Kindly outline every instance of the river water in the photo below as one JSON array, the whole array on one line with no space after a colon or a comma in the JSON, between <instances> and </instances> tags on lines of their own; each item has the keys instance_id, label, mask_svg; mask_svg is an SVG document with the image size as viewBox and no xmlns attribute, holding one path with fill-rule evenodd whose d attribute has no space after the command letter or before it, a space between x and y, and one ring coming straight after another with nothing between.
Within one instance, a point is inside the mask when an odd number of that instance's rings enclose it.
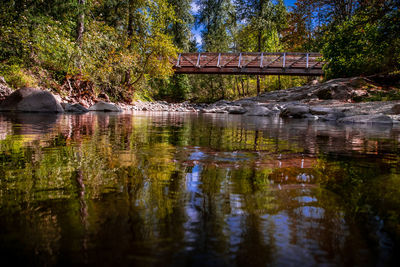
<instances>
[{"instance_id":1,"label":"river water","mask_svg":"<svg viewBox=\"0 0 400 267\"><path fill-rule=\"evenodd\" d=\"M339 125L299 120L288 120L220 114L152 113L91 113L80 115L19 114L14 115L0 114L0 254L3 262L28 265L79 265L182 266L331 266L385 266L395 264L399 258L400 212L400 127L385 126Z\"/></svg>"}]
</instances>

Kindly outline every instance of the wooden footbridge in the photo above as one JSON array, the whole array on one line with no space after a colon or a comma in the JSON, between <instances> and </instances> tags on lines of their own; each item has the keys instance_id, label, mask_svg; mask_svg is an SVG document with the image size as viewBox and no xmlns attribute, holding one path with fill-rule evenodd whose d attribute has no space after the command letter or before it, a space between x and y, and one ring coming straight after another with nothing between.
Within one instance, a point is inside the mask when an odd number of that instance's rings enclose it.
<instances>
[{"instance_id":1,"label":"wooden footbridge","mask_svg":"<svg viewBox=\"0 0 400 267\"><path fill-rule=\"evenodd\" d=\"M171 61L176 74L220 74L243 75L285 75L308 76L319 76L324 74L322 68L324 64L320 53L303 53L288 52L284 53L183 53L179 54L177 58Z\"/></svg>"}]
</instances>

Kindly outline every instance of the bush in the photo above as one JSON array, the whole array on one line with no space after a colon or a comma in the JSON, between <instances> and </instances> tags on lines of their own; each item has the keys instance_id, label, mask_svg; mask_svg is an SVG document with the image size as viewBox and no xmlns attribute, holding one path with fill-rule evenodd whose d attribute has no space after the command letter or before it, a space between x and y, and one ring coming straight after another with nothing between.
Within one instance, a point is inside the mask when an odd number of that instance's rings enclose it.
<instances>
[{"instance_id":1,"label":"bush","mask_svg":"<svg viewBox=\"0 0 400 267\"><path fill-rule=\"evenodd\" d=\"M37 87L38 85L38 81L24 69L17 65L13 65L5 68L6 69L1 70L1 75L4 76L4 77L6 81L12 88L17 89L23 87Z\"/></svg>"}]
</instances>

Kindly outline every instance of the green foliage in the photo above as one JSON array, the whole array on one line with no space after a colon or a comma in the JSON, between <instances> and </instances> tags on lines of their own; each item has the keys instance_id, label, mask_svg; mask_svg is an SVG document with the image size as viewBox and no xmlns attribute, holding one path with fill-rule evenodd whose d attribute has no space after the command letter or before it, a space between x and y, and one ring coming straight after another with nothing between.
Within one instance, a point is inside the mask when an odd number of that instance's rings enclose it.
<instances>
[{"instance_id":1,"label":"green foliage","mask_svg":"<svg viewBox=\"0 0 400 267\"><path fill-rule=\"evenodd\" d=\"M370 96L368 97L363 98L362 101L366 102L373 101L385 101L400 100L400 89L392 89L394 90L387 91L383 91L383 90L371 93L370 92Z\"/></svg>"},{"instance_id":2,"label":"green foliage","mask_svg":"<svg viewBox=\"0 0 400 267\"><path fill-rule=\"evenodd\" d=\"M390 71L391 66L389 64L386 51L391 48L392 43L382 39L380 25L376 22L370 22L368 17L360 15L356 15L349 20L337 26L334 26L333 29L325 34L323 51L324 57L329 63L325 70L328 78L337 77L348 77L363 74L370 74Z\"/></svg>"},{"instance_id":3,"label":"green foliage","mask_svg":"<svg viewBox=\"0 0 400 267\"><path fill-rule=\"evenodd\" d=\"M190 95L191 90L191 86L187 75L174 75L166 80L162 80L158 79L153 82L155 88L159 88L155 97L158 99L165 99L173 101L181 101L188 100Z\"/></svg>"},{"instance_id":4,"label":"green foliage","mask_svg":"<svg viewBox=\"0 0 400 267\"><path fill-rule=\"evenodd\" d=\"M5 79L8 84L15 89L17 89L21 87L35 87L38 85L38 81L31 75L28 74L26 70L17 65L5 66L5 67L1 68L0 73L0 75L4 76Z\"/></svg>"},{"instance_id":5,"label":"green foliage","mask_svg":"<svg viewBox=\"0 0 400 267\"><path fill-rule=\"evenodd\" d=\"M274 2L276 1L252 0L236 0L235 2L239 19L247 21L241 31L243 32L241 38L238 39L242 41L242 46L239 45L240 50L245 51L249 50L258 52L267 51L279 51L279 38L278 34L286 27L286 8L282 0Z\"/></svg>"},{"instance_id":6,"label":"green foliage","mask_svg":"<svg viewBox=\"0 0 400 267\"><path fill-rule=\"evenodd\" d=\"M24 70L37 66L54 74L55 77L65 77L80 74L86 79L94 83L99 90L105 91L116 100L132 96L132 92L147 90L146 82L152 78L159 78L166 79L173 73L168 58L175 56L177 50L173 43L173 37L166 31L172 24L177 25L183 23L175 19L175 14L173 8L166 0L144 1L129 1L122 3L111 1L38 1L28 5L23 1L15 3L11 0L5 2L0 8L0 62L7 67L2 67L2 74L16 87L35 84L29 80ZM82 39L77 40L77 31L83 18L83 30ZM187 29L182 31L181 35L187 34ZM112 18L104 18L108 13ZM190 22L190 17L185 22ZM57 82L62 82L62 78Z\"/></svg>"},{"instance_id":7,"label":"green foliage","mask_svg":"<svg viewBox=\"0 0 400 267\"><path fill-rule=\"evenodd\" d=\"M236 77L232 76L174 76L169 59L175 57L177 52L198 51L191 32L195 20L190 12L192 0L129 0L125 1L107 0L91 1L65 0L19 1L5 0L0 7L0 73L15 88L22 86L49 86L58 90L66 78L77 75L94 84L95 91L108 93L112 100L129 100L142 94L144 98L167 98L172 101L193 100L210 102L223 98L232 99L295 85L301 85L306 79L279 77L265 77L257 82L255 76ZM311 0L298 0L289 14L283 1L261 0L195 0L199 8L195 25L201 29L202 41L201 50L209 52L296 51L322 51L325 58L329 63L326 67L327 78L400 71L400 12L398 1L350 1L345 3ZM36 75L38 69L47 75Z\"/></svg>"}]
</instances>

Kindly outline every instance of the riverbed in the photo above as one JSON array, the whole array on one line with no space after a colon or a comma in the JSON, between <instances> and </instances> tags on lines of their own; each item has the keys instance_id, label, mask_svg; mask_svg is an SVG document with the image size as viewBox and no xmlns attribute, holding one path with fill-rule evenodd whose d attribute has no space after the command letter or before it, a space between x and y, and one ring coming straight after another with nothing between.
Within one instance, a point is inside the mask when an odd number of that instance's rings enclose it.
<instances>
[{"instance_id":1,"label":"riverbed","mask_svg":"<svg viewBox=\"0 0 400 267\"><path fill-rule=\"evenodd\" d=\"M185 266L313 266L317 265L360 266L390 265L397 262L400 236L400 125L348 125L298 119L284 119L277 117L255 117L227 114L157 112L91 113L79 115L23 114L0 113L0 252L2 259L15 265L84 265Z\"/></svg>"}]
</instances>

